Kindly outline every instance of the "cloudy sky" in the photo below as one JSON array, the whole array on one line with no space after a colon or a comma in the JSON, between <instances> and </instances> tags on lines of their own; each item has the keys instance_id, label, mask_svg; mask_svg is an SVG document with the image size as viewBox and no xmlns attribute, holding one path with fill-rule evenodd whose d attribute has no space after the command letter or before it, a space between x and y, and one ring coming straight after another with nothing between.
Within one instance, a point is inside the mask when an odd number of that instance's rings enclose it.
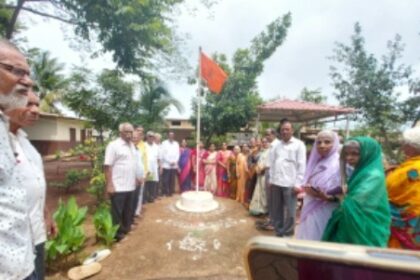
<instances>
[{"instance_id":1,"label":"cloudy sky","mask_svg":"<svg viewBox=\"0 0 420 280\"><path fill-rule=\"evenodd\" d=\"M360 22L365 36L367 49L379 57L386 52L386 42L391 39L398 33L406 45L402 61L416 70L415 76L420 77L420 1L416 0L346 0L219 0L210 10L201 8L193 15L189 12L181 13L176 19L180 32L189 34L184 51L192 66L196 65L197 50L200 45L206 53L221 52L231 57L236 49L248 47L250 40L276 18L290 11L292 15L292 24L285 42L265 64L265 69L258 81L260 95L265 99L280 97L296 98L304 86L313 89L320 88L329 98L328 102L336 105L337 101L332 96L333 91L328 73L331 62L327 57L331 55L335 42L348 43L355 21ZM65 40L62 27L54 21L45 22L32 18L32 25L25 34L29 46L47 49L69 67L73 64L85 63L90 68L97 71L105 67L112 67L112 63L108 55L94 60L88 59L89 54L75 51L69 47L69 41ZM174 96L183 102L186 110L181 114L174 110L170 112L170 117L190 117L190 101L196 89L183 82L166 80Z\"/></svg>"}]
</instances>

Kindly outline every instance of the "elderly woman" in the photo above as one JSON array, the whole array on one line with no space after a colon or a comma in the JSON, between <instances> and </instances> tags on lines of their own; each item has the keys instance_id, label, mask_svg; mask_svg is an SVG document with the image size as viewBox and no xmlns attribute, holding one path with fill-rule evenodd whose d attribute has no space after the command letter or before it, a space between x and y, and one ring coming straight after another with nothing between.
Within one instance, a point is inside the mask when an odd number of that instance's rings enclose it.
<instances>
[{"instance_id":1,"label":"elderly woman","mask_svg":"<svg viewBox=\"0 0 420 280\"><path fill-rule=\"evenodd\" d=\"M402 150L405 156L405 161L389 174L386 181L388 191L392 217L391 230L391 237L389 241L389 247L394 248L400 248L418 250L420 249L420 158L420 127L407 130L403 133L403 141Z\"/></svg>"},{"instance_id":2,"label":"elderly woman","mask_svg":"<svg viewBox=\"0 0 420 280\"><path fill-rule=\"evenodd\" d=\"M262 145L262 148L258 156L258 160L255 167L255 171L257 179L255 189L253 193L251 202L249 207L249 211L250 215L257 216L267 214L268 211L267 206L267 199L265 181L266 183L265 176L267 158L269 153L269 144L267 138L263 138L261 141Z\"/></svg>"},{"instance_id":3,"label":"elderly woman","mask_svg":"<svg viewBox=\"0 0 420 280\"><path fill-rule=\"evenodd\" d=\"M304 183L303 187L305 194L297 235L297 239L314 240L321 240L324 230L333 211L338 205L338 199L336 195L341 194L339 156L339 139L336 132L325 130L318 133L307 166L304 178Z\"/></svg>"},{"instance_id":4,"label":"elderly woman","mask_svg":"<svg viewBox=\"0 0 420 280\"><path fill-rule=\"evenodd\" d=\"M342 190L343 188L344 197L339 207L335 209L327 225L322 238L325 241L382 247L387 247L390 232L389 228L391 221L388 199L385 183L385 179L381 148L378 142L371 138L367 137L356 137L345 143L342 151L341 162Z\"/></svg>"},{"instance_id":5,"label":"elderly woman","mask_svg":"<svg viewBox=\"0 0 420 280\"><path fill-rule=\"evenodd\" d=\"M203 157L203 162L205 166L204 171L205 169L205 177L204 186L206 191L210 191L214 194L216 193L217 187L216 167L217 159L217 152L214 144L210 144L209 149L205 154Z\"/></svg>"}]
</instances>

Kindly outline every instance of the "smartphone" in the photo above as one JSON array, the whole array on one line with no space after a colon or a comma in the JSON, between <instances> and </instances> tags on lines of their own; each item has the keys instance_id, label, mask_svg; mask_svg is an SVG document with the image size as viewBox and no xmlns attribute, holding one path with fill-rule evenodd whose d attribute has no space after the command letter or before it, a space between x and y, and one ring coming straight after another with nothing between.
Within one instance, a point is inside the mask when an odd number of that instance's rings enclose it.
<instances>
[{"instance_id":1,"label":"smartphone","mask_svg":"<svg viewBox=\"0 0 420 280\"><path fill-rule=\"evenodd\" d=\"M269 237L255 237L249 241L246 248L245 259L248 279L257 280L275 280L279 279L296 280L365 280L409 280L420 279L420 253L415 251L386 249L333 243Z\"/></svg>"}]
</instances>

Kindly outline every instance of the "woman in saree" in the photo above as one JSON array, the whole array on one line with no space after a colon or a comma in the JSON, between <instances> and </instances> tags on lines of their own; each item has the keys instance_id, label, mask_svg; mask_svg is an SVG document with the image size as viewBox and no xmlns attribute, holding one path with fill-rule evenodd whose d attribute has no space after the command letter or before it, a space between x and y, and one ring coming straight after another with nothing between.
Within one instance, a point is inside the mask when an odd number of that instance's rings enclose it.
<instances>
[{"instance_id":1,"label":"woman in saree","mask_svg":"<svg viewBox=\"0 0 420 280\"><path fill-rule=\"evenodd\" d=\"M266 183L266 178L265 174L266 166L269 150L269 143L266 137L261 140L262 146L259 154L257 163L255 166L255 171L257 179L255 188L253 193L251 202L249 207L249 211L250 215L257 216L266 214L268 210L267 207Z\"/></svg>"},{"instance_id":2,"label":"woman in saree","mask_svg":"<svg viewBox=\"0 0 420 280\"><path fill-rule=\"evenodd\" d=\"M240 147L238 146L234 146L233 151L231 155L228 159L228 177L230 192L230 198L232 199L236 199L237 187L237 160L238 156L240 153Z\"/></svg>"},{"instance_id":3,"label":"woman in saree","mask_svg":"<svg viewBox=\"0 0 420 280\"><path fill-rule=\"evenodd\" d=\"M197 148L193 149L192 153L192 157L193 175L193 183L195 187L197 184L196 179L197 175L197 169L198 171L198 186L201 190L204 186L205 176L204 164L202 160L204 155L206 154L206 150L204 149L204 145L201 141L199 144L199 150L197 153ZM198 157L198 168L197 165L197 155Z\"/></svg>"},{"instance_id":4,"label":"woman in saree","mask_svg":"<svg viewBox=\"0 0 420 280\"><path fill-rule=\"evenodd\" d=\"M187 147L187 142L184 138L181 142L180 152L180 156L178 164L179 168L179 183L181 191L182 192L187 191L191 189L192 179L192 168L191 153L191 149Z\"/></svg>"},{"instance_id":5,"label":"woman in saree","mask_svg":"<svg viewBox=\"0 0 420 280\"><path fill-rule=\"evenodd\" d=\"M237 185L236 200L237 201L243 204L246 202L245 199L245 190L246 184L248 177L249 172L248 170L248 166L247 162L249 154L249 146L245 143L242 148L242 152L238 154L236 164Z\"/></svg>"},{"instance_id":6,"label":"woman in saree","mask_svg":"<svg viewBox=\"0 0 420 280\"><path fill-rule=\"evenodd\" d=\"M390 233L390 228L391 219L387 192L385 184L385 179L381 148L378 142L369 137L357 137L351 139L345 143L341 154L340 167L342 186L344 197L339 207L335 209L327 225L322 238L325 241L371 246L383 247L387 246Z\"/></svg>"},{"instance_id":7,"label":"woman in saree","mask_svg":"<svg viewBox=\"0 0 420 280\"><path fill-rule=\"evenodd\" d=\"M226 143L222 143L222 147L220 151L218 152L217 157L217 190L216 195L218 196L225 197L229 197L230 195L230 191L228 179L228 160L231 155L231 150L230 152L227 148L227 144Z\"/></svg>"},{"instance_id":8,"label":"woman in saree","mask_svg":"<svg viewBox=\"0 0 420 280\"><path fill-rule=\"evenodd\" d=\"M257 180L256 167L260 156L261 146L261 140L259 139L251 138L249 146L250 151L248 156L247 159L248 172L249 171L245 189L245 203L248 208L250 203L252 199L253 193L255 189Z\"/></svg>"},{"instance_id":9,"label":"woman in saree","mask_svg":"<svg viewBox=\"0 0 420 280\"><path fill-rule=\"evenodd\" d=\"M204 187L206 191L210 191L214 194L216 192L217 188L216 165L217 161L217 151L215 150L215 146L214 144L210 144L208 152L205 155L202 160L205 166L204 168L205 172L205 178Z\"/></svg>"},{"instance_id":10,"label":"woman in saree","mask_svg":"<svg viewBox=\"0 0 420 280\"><path fill-rule=\"evenodd\" d=\"M303 201L303 206L300 217L300 222L296 238L300 239L320 241L324 232L326 226L334 209L339 205L335 196L341 194L341 189L339 151L339 137L334 131L325 130L318 133L308 161L302 187L305 193Z\"/></svg>"},{"instance_id":11,"label":"woman in saree","mask_svg":"<svg viewBox=\"0 0 420 280\"><path fill-rule=\"evenodd\" d=\"M391 236L389 242L389 247L394 248L420 250L420 159L420 127L407 130L403 133L403 141L402 150L405 156L405 161L395 169L389 173L386 179L392 216L391 229Z\"/></svg>"}]
</instances>

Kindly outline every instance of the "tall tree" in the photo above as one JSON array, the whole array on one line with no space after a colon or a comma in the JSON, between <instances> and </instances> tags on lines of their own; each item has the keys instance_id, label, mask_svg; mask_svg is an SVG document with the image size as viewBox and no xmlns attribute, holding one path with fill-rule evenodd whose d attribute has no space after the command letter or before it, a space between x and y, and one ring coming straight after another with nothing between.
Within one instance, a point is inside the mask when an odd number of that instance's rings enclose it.
<instances>
[{"instance_id":1,"label":"tall tree","mask_svg":"<svg viewBox=\"0 0 420 280\"><path fill-rule=\"evenodd\" d=\"M96 77L92 77L89 70L82 68L76 68L70 80L69 90L65 97L65 103L68 107L81 116L86 118L91 122L93 126L100 134L102 139L102 133L106 130L115 130L120 122L133 122L139 118L139 103L133 99L134 92L134 88L132 83L123 80L123 74L117 70L103 70L101 74Z\"/></svg>"},{"instance_id":2,"label":"tall tree","mask_svg":"<svg viewBox=\"0 0 420 280\"><path fill-rule=\"evenodd\" d=\"M337 43L334 53L331 59L339 65L331 66L330 73L334 86L336 90L335 95L342 105L357 108L364 124L373 128L372 131L378 131L380 135L384 149L389 156L394 156L390 135L398 131L411 117L405 109L407 104L397 89L401 86L409 86L411 82L412 71L410 67L404 65L399 62L403 51L403 46L400 35L396 35L394 40L387 43L388 53L379 59L372 54L368 53L365 47L365 40L363 36L360 24L356 23L354 26L354 33L351 37L350 44Z\"/></svg>"},{"instance_id":3,"label":"tall tree","mask_svg":"<svg viewBox=\"0 0 420 280\"><path fill-rule=\"evenodd\" d=\"M229 132L236 132L248 125L250 121L256 117L256 108L262 101L257 90L257 79L264 69L264 63L284 41L287 35L287 31L291 24L291 15L289 13L276 19L266 27L266 30L257 35L251 42L251 47L244 49L238 49L233 56L231 65L229 65L226 56L222 54L214 54L213 57L225 71L228 75L228 79L220 95L206 94L202 112L202 132L208 144L214 135L219 136ZM193 100L193 111L196 112L197 108L197 100ZM193 124L197 121L195 113L192 117Z\"/></svg>"},{"instance_id":4,"label":"tall tree","mask_svg":"<svg viewBox=\"0 0 420 280\"><path fill-rule=\"evenodd\" d=\"M326 96L322 94L321 89L318 88L314 90L306 89L308 88L304 87L301 92L299 98L301 100L302 100L319 104L324 102L328 99L327 98Z\"/></svg>"},{"instance_id":5,"label":"tall tree","mask_svg":"<svg viewBox=\"0 0 420 280\"><path fill-rule=\"evenodd\" d=\"M31 66L32 77L35 83L34 90L39 94L41 102L40 104L40 108L43 112L56 113L61 113L57 106L57 105L62 99L67 86L68 81L62 73L64 69L64 64L60 63L57 58L53 58L49 52L34 48L28 51L29 62Z\"/></svg>"},{"instance_id":6,"label":"tall tree","mask_svg":"<svg viewBox=\"0 0 420 280\"><path fill-rule=\"evenodd\" d=\"M160 129L164 128L164 119L172 106L176 108L178 112L182 113L184 109L182 103L175 99L162 81L158 80L154 78L150 78L143 83L139 101L139 106L141 117L135 123L140 124L147 130L152 130Z\"/></svg>"},{"instance_id":7,"label":"tall tree","mask_svg":"<svg viewBox=\"0 0 420 280\"><path fill-rule=\"evenodd\" d=\"M114 60L119 68L125 71L142 75L150 69L156 59L162 62L179 58L180 54L178 47L179 39L176 35L173 19L176 15L174 11L185 0L150 0L146 1L134 0L114 0L110 1L98 0L16 0L12 2L0 0L0 30L3 36L10 39L15 33L18 21L23 13L37 16L58 21L72 27L76 35L83 40L89 42L97 42L101 45L101 49L96 51L94 55L106 52L111 52ZM201 0L204 5L211 5L205 0Z\"/></svg>"}]
</instances>

